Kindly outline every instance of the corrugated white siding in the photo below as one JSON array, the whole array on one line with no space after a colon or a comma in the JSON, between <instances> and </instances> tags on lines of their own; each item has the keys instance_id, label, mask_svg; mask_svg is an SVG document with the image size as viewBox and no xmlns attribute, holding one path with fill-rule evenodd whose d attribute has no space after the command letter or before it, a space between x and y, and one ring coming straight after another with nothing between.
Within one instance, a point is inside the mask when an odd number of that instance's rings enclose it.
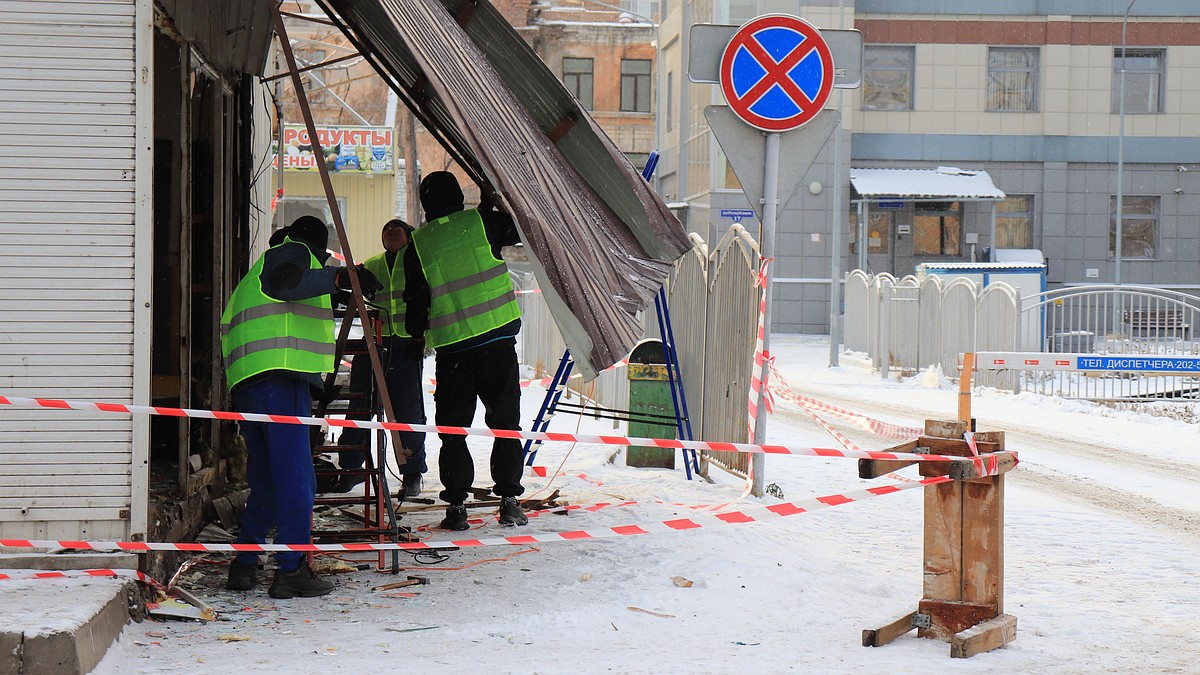
<instances>
[{"instance_id":1,"label":"corrugated white siding","mask_svg":"<svg viewBox=\"0 0 1200 675\"><path fill-rule=\"evenodd\" d=\"M0 395L128 402L145 387L135 385L135 353L142 355L135 329L135 214L145 212L144 181L134 181L138 133L134 95L146 88L135 75L145 53L135 63L136 25L147 14L141 0L104 0L88 2L3 0L0 4ZM122 415L0 408L0 530L9 536L108 538L129 535L136 422Z\"/></svg>"}]
</instances>

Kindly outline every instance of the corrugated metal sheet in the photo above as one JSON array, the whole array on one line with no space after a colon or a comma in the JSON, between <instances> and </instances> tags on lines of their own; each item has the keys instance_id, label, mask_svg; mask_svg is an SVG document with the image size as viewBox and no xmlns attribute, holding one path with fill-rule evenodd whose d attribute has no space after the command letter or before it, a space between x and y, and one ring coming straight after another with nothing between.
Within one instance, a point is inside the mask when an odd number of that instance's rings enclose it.
<instances>
[{"instance_id":1,"label":"corrugated metal sheet","mask_svg":"<svg viewBox=\"0 0 1200 675\"><path fill-rule=\"evenodd\" d=\"M952 167L939 167L935 169L874 169L852 168L850 176L852 186L859 195L866 198L915 198L987 200L1004 199L1006 195L994 185L989 175L984 171L969 171Z\"/></svg>"},{"instance_id":2,"label":"corrugated metal sheet","mask_svg":"<svg viewBox=\"0 0 1200 675\"><path fill-rule=\"evenodd\" d=\"M135 18L139 3L130 0L102 3L0 2L0 337L0 391L13 396L125 401L135 398L135 328L134 324L136 211ZM132 490L145 483L145 473L133 474L134 419L83 411L70 413L8 408L0 412L0 528L9 536L83 537L104 538L127 536Z\"/></svg>"},{"instance_id":3,"label":"corrugated metal sheet","mask_svg":"<svg viewBox=\"0 0 1200 675\"><path fill-rule=\"evenodd\" d=\"M680 224L627 160L508 23L489 3L458 0L319 0L358 47L473 177L492 186L518 223L541 288L580 370L588 377L623 357L641 336L635 313L650 304L674 263L690 246Z\"/></svg>"}]
</instances>

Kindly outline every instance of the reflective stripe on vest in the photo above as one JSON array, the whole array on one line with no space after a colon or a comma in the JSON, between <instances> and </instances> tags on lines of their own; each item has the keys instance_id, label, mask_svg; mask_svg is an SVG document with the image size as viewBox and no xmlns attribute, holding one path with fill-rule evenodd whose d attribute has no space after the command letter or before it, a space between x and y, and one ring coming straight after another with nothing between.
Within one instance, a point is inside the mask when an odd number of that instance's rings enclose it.
<instances>
[{"instance_id":1,"label":"reflective stripe on vest","mask_svg":"<svg viewBox=\"0 0 1200 675\"><path fill-rule=\"evenodd\" d=\"M381 334L387 336L410 337L405 326L406 305L403 299L405 284L404 257L407 247L397 250L394 268L389 270L385 253L370 258L363 263L364 267L373 274L384 285L384 289L376 295L374 302L388 310L381 313Z\"/></svg>"},{"instance_id":2,"label":"reflective stripe on vest","mask_svg":"<svg viewBox=\"0 0 1200 675\"><path fill-rule=\"evenodd\" d=\"M427 343L435 348L466 340L507 324L521 315L506 264L493 256L482 220L476 209L454 213L426 224L413 233L413 242L430 288L431 299Z\"/></svg>"},{"instance_id":3,"label":"reflective stripe on vest","mask_svg":"<svg viewBox=\"0 0 1200 675\"><path fill-rule=\"evenodd\" d=\"M334 327L329 294L297 301L280 301L268 296L262 291L261 278L265 257L264 253L237 286L222 316L221 333L222 352L228 387L232 387L249 377L272 370L286 370L303 373L323 373L333 371L335 350ZM322 264L310 253L310 269L322 269ZM285 238L283 245L294 243L290 238Z\"/></svg>"}]
</instances>

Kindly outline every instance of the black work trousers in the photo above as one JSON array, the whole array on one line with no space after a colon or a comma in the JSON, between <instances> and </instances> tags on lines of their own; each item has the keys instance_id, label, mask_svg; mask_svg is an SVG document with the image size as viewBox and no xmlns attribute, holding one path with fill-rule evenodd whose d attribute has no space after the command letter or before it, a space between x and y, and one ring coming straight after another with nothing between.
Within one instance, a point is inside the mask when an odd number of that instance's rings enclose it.
<instances>
[{"instance_id":1,"label":"black work trousers","mask_svg":"<svg viewBox=\"0 0 1200 675\"><path fill-rule=\"evenodd\" d=\"M474 418L477 398L483 404L486 424L491 429L519 430L520 400L519 372L514 338L507 338L458 352L436 352L435 423L439 426L470 427ZM464 435L440 434L441 444L438 463L443 490L440 494L441 499L451 504L464 504L474 480L474 464ZM523 448L521 440L496 438L493 443L490 465L494 494L501 496L517 496L522 494Z\"/></svg>"}]
</instances>

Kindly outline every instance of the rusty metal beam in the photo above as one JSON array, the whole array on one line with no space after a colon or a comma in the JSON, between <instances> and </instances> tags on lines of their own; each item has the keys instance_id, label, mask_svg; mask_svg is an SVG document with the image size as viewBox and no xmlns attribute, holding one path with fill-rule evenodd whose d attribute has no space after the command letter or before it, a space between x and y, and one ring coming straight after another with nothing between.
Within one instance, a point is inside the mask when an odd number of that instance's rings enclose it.
<instances>
[{"instance_id":1,"label":"rusty metal beam","mask_svg":"<svg viewBox=\"0 0 1200 675\"><path fill-rule=\"evenodd\" d=\"M378 350L375 343L374 327L369 320L354 259L328 170L324 162L317 161L317 166L344 257L352 288L352 294L372 365L372 371L381 397L387 421L397 422L384 375ZM265 0L271 8L278 38L288 66L289 71L309 136L312 141L314 156L320 158L324 155L294 54L288 39L282 12L278 11L274 0ZM401 468L406 462L405 449L397 431L391 430L390 435L397 464ZM381 471L385 471L386 467L377 467Z\"/></svg>"},{"instance_id":2,"label":"rusty metal beam","mask_svg":"<svg viewBox=\"0 0 1200 675\"><path fill-rule=\"evenodd\" d=\"M300 68L297 72L302 73L321 68L338 63L357 58L361 58L360 54L354 53L324 61L320 63L307 66ZM260 79L262 83L267 83L282 78L292 76L293 72L284 72Z\"/></svg>"}]
</instances>

